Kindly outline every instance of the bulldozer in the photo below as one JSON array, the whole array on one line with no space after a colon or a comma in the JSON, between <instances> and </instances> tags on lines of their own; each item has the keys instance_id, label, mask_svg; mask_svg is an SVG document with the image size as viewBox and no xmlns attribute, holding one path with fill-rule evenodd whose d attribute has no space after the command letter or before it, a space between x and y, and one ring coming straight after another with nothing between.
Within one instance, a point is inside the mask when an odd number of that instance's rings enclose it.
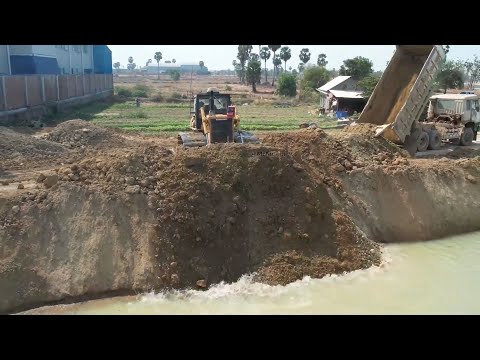
<instances>
[{"instance_id":1,"label":"bulldozer","mask_svg":"<svg viewBox=\"0 0 480 360\"><path fill-rule=\"evenodd\" d=\"M259 143L259 139L254 135L249 132L240 129L240 117L235 106L232 103L230 94L221 93L217 90L213 88L208 88L206 92L200 92L193 97L192 107L190 113L191 117L190 122L190 132L182 132L177 135L178 144L184 147L197 147L220 143Z\"/></svg>"}]
</instances>

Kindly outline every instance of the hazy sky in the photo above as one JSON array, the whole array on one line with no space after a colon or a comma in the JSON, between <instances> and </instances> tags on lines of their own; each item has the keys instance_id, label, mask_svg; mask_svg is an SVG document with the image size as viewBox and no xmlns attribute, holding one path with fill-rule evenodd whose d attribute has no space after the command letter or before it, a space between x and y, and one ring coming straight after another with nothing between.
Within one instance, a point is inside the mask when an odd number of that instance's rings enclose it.
<instances>
[{"instance_id":1,"label":"hazy sky","mask_svg":"<svg viewBox=\"0 0 480 360\"><path fill-rule=\"evenodd\" d=\"M161 51L163 56L162 63L166 60L176 59L177 63L197 63L202 60L210 70L233 69L232 62L236 57L238 45L108 45L112 52L113 63L119 61L122 67L126 67L128 57L132 55L137 66L144 66L148 59L153 59L155 51ZM288 67L296 68L300 61L298 56L302 48L309 48L312 55L309 63L315 63L319 53L327 54L328 67L337 69L342 65L343 60L357 56L367 57L373 61L375 71L384 70L386 63L391 57L396 45L288 45L292 50L292 57L287 63ZM453 60L458 59L464 60L472 59L475 54L480 55L480 45L451 45L448 57ZM258 53L258 45L253 45L253 52ZM271 58L267 63L267 67L272 67Z\"/></svg>"}]
</instances>

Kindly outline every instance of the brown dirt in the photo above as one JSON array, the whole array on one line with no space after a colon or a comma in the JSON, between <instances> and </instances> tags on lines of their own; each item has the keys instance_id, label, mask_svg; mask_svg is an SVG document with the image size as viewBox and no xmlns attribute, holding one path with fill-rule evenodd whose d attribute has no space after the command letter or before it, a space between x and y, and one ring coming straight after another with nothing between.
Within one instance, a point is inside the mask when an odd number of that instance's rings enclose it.
<instances>
[{"instance_id":1,"label":"brown dirt","mask_svg":"<svg viewBox=\"0 0 480 360\"><path fill-rule=\"evenodd\" d=\"M24 189L0 187L0 292L0 312L29 308L50 302L99 296L108 293L174 288L202 288L221 281L233 282L245 273L256 273L256 280L271 284L285 284L308 275L313 277L365 268L380 264L380 246L374 242L425 240L451 233L480 228L480 158L441 161L409 159L407 154L388 141L358 132L340 131L329 134L317 129L265 136L262 145L218 145L196 149L170 149L145 139L129 139L92 127L91 134L79 147L68 150L83 156L45 172L46 178L29 171L16 173L26 181ZM57 141L63 142L88 124L84 122L69 122L54 131Z\"/></svg>"}]
</instances>

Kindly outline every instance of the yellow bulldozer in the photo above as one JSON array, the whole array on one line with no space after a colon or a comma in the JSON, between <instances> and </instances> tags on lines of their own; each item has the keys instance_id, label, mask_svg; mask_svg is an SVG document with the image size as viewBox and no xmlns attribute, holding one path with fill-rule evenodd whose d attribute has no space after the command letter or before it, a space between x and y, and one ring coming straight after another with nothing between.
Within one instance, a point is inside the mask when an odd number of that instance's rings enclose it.
<instances>
[{"instance_id":1,"label":"yellow bulldozer","mask_svg":"<svg viewBox=\"0 0 480 360\"><path fill-rule=\"evenodd\" d=\"M190 129L192 131L179 133L177 137L179 145L186 147L196 147L219 143L227 143L231 142L240 143L259 143L258 137L246 131L240 130L240 118L236 106L232 105L231 94L223 94L213 88L209 88L206 92L201 92L194 96L191 110Z\"/></svg>"}]
</instances>

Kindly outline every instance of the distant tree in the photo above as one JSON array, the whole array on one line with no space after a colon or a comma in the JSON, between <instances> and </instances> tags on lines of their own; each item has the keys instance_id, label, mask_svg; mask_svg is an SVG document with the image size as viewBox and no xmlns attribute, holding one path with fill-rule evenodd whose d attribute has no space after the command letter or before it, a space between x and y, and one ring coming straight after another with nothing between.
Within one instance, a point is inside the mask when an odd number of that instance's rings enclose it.
<instances>
[{"instance_id":1,"label":"distant tree","mask_svg":"<svg viewBox=\"0 0 480 360\"><path fill-rule=\"evenodd\" d=\"M172 59L172 63L176 64L174 63L176 63L176 59Z\"/></svg>"},{"instance_id":2,"label":"distant tree","mask_svg":"<svg viewBox=\"0 0 480 360\"><path fill-rule=\"evenodd\" d=\"M456 63L452 61L446 61L442 66L440 71L437 76L437 81L439 86L444 90L444 94L446 94L447 90L455 88L458 89L464 87L464 79L463 70L460 64Z\"/></svg>"},{"instance_id":3,"label":"distant tree","mask_svg":"<svg viewBox=\"0 0 480 360\"><path fill-rule=\"evenodd\" d=\"M259 61L260 59L259 55L255 53L251 53L249 59L249 60L252 59Z\"/></svg>"},{"instance_id":4,"label":"distant tree","mask_svg":"<svg viewBox=\"0 0 480 360\"><path fill-rule=\"evenodd\" d=\"M265 82L267 82L267 68L266 63L269 58L270 58L271 54L271 52L269 48L267 47L263 47L260 52L260 56L263 61L264 59L265 65Z\"/></svg>"},{"instance_id":5,"label":"distant tree","mask_svg":"<svg viewBox=\"0 0 480 360\"><path fill-rule=\"evenodd\" d=\"M282 61L279 55L275 55L273 58L274 71L274 75L275 77L275 73L279 74L279 66L281 65ZM272 83L273 85L273 80Z\"/></svg>"},{"instance_id":6,"label":"distant tree","mask_svg":"<svg viewBox=\"0 0 480 360\"><path fill-rule=\"evenodd\" d=\"M315 90L327 83L330 79L330 73L325 67L321 66L312 66L306 68L303 73L303 78L300 83L301 90L308 90L306 89Z\"/></svg>"},{"instance_id":7,"label":"distant tree","mask_svg":"<svg viewBox=\"0 0 480 360\"><path fill-rule=\"evenodd\" d=\"M180 72L177 70L173 70L169 72L170 76L173 81L178 81L180 78Z\"/></svg>"},{"instance_id":8,"label":"distant tree","mask_svg":"<svg viewBox=\"0 0 480 360\"><path fill-rule=\"evenodd\" d=\"M293 69L292 72L292 74L297 75L297 73L298 73L296 69Z\"/></svg>"},{"instance_id":9,"label":"distant tree","mask_svg":"<svg viewBox=\"0 0 480 360\"><path fill-rule=\"evenodd\" d=\"M117 71L118 73L121 66L120 62L115 62L113 65L113 66Z\"/></svg>"},{"instance_id":10,"label":"distant tree","mask_svg":"<svg viewBox=\"0 0 480 360\"><path fill-rule=\"evenodd\" d=\"M365 96L369 97L373 92L380 79L380 77L372 75L366 77L359 81L358 80L357 86L362 90L362 94Z\"/></svg>"},{"instance_id":11,"label":"distant tree","mask_svg":"<svg viewBox=\"0 0 480 360\"><path fill-rule=\"evenodd\" d=\"M311 57L311 53L310 53L308 48L303 48L300 52L299 56L300 60L304 63L302 64L307 64Z\"/></svg>"},{"instance_id":12,"label":"distant tree","mask_svg":"<svg viewBox=\"0 0 480 360\"><path fill-rule=\"evenodd\" d=\"M255 94L256 90L256 84L260 83L261 75L261 63L259 60L258 54L257 56L251 56L249 61L247 65L246 74L247 83L252 85L252 90Z\"/></svg>"},{"instance_id":13,"label":"distant tree","mask_svg":"<svg viewBox=\"0 0 480 360\"><path fill-rule=\"evenodd\" d=\"M373 65L372 61L365 57L357 56L356 58L344 60L339 72L340 75L345 76L351 76L357 80L360 80L374 72L373 71Z\"/></svg>"},{"instance_id":14,"label":"distant tree","mask_svg":"<svg viewBox=\"0 0 480 360\"><path fill-rule=\"evenodd\" d=\"M162 53L160 52L155 52L154 58L157 62L157 79L159 79L159 73L160 75L159 68L159 63L162 58Z\"/></svg>"},{"instance_id":15,"label":"distant tree","mask_svg":"<svg viewBox=\"0 0 480 360\"><path fill-rule=\"evenodd\" d=\"M280 57L285 63L285 72L287 68L286 65L287 61L291 58L291 49L287 46L283 47L282 47L280 51Z\"/></svg>"},{"instance_id":16,"label":"distant tree","mask_svg":"<svg viewBox=\"0 0 480 360\"><path fill-rule=\"evenodd\" d=\"M205 65L204 66L204 61L199 61L199 65L201 69L202 68L203 69Z\"/></svg>"},{"instance_id":17,"label":"distant tree","mask_svg":"<svg viewBox=\"0 0 480 360\"><path fill-rule=\"evenodd\" d=\"M273 76L272 85L273 87L275 80L275 71L277 67L277 65L275 65L276 51L278 51L281 47L281 45L268 45L268 48L273 52L273 56L272 60L274 64Z\"/></svg>"},{"instance_id":18,"label":"distant tree","mask_svg":"<svg viewBox=\"0 0 480 360\"><path fill-rule=\"evenodd\" d=\"M242 83L245 83L245 68L247 61L248 59L249 61L251 50L252 52L253 46L251 45L238 45L238 49L237 58L239 60L241 69L241 73L240 77Z\"/></svg>"},{"instance_id":19,"label":"distant tree","mask_svg":"<svg viewBox=\"0 0 480 360\"><path fill-rule=\"evenodd\" d=\"M473 84L479 81L480 79L480 59L479 59L476 54L473 61L468 60L463 63L464 68L465 68L467 80L468 84L467 85L469 89L473 89Z\"/></svg>"},{"instance_id":20,"label":"distant tree","mask_svg":"<svg viewBox=\"0 0 480 360\"><path fill-rule=\"evenodd\" d=\"M278 81L277 94L285 96L292 97L296 96L297 91L296 90L296 79L295 75L291 74L283 74L279 76Z\"/></svg>"},{"instance_id":21,"label":"distant tree","mask_svg":"<svg viewBox=\"0 0 480 360\"><path fill-rule=\"evenodd\" d=\"M298 64L298 70L301 74L304 70L305 68L304 62L303 64L302 62Z\"/></svg>"},{"instance_id":22,"label":"distant tree","mask_svg":"<svg viewBox=\"0 0 480 360\"><path fill-rule=\"evenodd\" d=\"M326 59L327 58L326 54L322 53L323 54L319 54L317 60L317 65L319 66L326 67L326 66L328 62Z\"/></svg>"},{"instance_id":23,"label":"distant tree","mask_svg":"<svg viewBox=\"0 0 480 360\"><path fill-rule=\"evenodd\" d=\"M152 64L152 60L150 59L148 59L146 63L146 66L144 67L148 67L151 62Z\"/></svg>"},{"instance_id":24,"label":"distant tree","mask_svg":"<svg viewBox=\"0 0 480 360\"><path fill-rule=\"evenodd\" d=\"M443 48L445 52L445 54L448 54L450 50L450 45L442 45Z\"/></svg>"},{"instance_id":25,"label":"distant tree","mask_svg":"<svg viewBox=\"0 0 480 360\"><path fill-rule=\"evenodd\" d=\"M132 65L134 60L132 56L131 55L128 59L127 69L131 71L133 71Z\"/></svg>"},{"instance_id":26,"label":"distant tree","mask_svg":"<svg viewBox=\"0 0 480 360\"><path fill-rule=\"evenodd\" d=\"M136 67L136 63L130 63L127 65L127 69L131 71L133 71Z\"/></svg>"}]
</instances>

